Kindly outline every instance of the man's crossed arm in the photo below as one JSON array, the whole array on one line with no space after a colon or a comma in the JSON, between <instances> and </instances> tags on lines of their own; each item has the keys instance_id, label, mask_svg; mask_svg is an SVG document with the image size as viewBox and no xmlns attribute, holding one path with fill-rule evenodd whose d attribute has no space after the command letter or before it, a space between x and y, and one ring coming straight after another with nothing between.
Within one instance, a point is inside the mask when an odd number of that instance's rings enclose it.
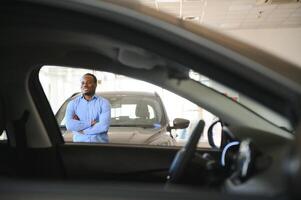
<instances>
[{"instance_id":1,"label":"man's crossed arm","mask_svg":"<svg viewBox=\"0 0 301 200\"><path fill-rule=\"evenodd\" d=\"M79 132L79 133L84 134L91 135L109 131L108 130L110 125L110 115L111 117L110 109L110 105L103 107L103 108L102 112L97 115L99 115L99 119L97 122L95 119L90 122L86 122L82 120L75 114L74 115L74 111L70 105L67 106L66 115L66 126L67 130Z\"/></svg>"}]
</instances>

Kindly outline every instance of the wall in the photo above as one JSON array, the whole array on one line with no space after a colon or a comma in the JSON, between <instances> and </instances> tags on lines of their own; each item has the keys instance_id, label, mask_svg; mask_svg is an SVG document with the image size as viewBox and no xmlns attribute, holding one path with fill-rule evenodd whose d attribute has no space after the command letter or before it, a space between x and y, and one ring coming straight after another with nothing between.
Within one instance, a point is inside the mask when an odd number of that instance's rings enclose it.
<instances>
[{"instance_id":1,"label":"wall","mask_svg":"<svg viewBox=\"0 0 301 200\"><path fill-rule=\"evenodd\" d=\"M297 65L297 66L301 67L301 28L288 28L284 29L261 29L237 30L225 31L223 32L243 41L259 47L272 53Z\"/></svg>"}]
</instances>

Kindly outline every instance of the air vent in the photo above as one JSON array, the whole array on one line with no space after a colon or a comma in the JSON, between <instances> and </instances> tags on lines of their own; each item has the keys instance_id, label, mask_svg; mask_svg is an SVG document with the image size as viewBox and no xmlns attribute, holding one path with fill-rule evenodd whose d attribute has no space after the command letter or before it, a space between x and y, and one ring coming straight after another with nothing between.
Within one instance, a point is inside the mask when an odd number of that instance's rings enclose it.
<instances>
[{"instance_id":1,"label":"air vent","mask_svg":"<svg viewBox=\"0 0 301 200\"><path fill-rule=\"evenodd\" d=\"M197 16L185 16L184 15L183 20L188 21L198 21L199 19L199 17Z\"/></svg>"}]
</instances>

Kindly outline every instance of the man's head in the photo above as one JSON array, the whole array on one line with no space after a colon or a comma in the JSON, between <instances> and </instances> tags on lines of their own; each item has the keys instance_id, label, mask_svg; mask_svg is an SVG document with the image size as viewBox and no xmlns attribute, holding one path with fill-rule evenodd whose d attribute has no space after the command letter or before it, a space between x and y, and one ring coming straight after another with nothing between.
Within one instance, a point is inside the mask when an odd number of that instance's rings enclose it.
<instances>
[{"instance_id":1,"label":"man's head","mask_svg":"<svg viewBox=\"0 0 301 200\"><path fill-rule=\"evenodd\" d=\"M81 90L83 94L83 95L88 96L92 96L96 93L95 92L97 85L97 79L93 74L87 73L86 75L85 73L81 79Z\"/></svg>"}]
</instances>

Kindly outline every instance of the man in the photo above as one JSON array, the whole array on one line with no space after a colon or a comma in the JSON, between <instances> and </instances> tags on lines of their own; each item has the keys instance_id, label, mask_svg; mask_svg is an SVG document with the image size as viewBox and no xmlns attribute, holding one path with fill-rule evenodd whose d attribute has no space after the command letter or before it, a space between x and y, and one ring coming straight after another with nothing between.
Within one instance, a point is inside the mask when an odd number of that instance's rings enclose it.
<instances>
[{"instance_id":1,"label":"man","mask_svg":"<svg viewBox=\"0 0 301 200\"><path fill-rule=\"evenodd\" d=\"M110 119L111 113L110 105L109 101L99 96L95 96L95 92L97 85L97 78L93 74L87 73L82 77L81 82L81 87L82 95L69 102L67 107L65 116L66 122L66 129L73 132L73 142L95 142L108 143L108 137L107 133L110 125Z\"/></svg>"}]
</instances>

